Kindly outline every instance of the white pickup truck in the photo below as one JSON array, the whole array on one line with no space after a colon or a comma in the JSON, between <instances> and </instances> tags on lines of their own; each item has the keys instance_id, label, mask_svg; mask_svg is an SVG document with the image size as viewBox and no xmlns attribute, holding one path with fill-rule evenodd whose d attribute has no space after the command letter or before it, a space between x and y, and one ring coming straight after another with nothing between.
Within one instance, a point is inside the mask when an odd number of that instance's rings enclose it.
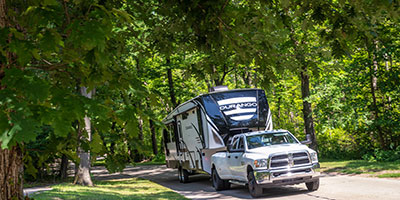
<instances>
[{"instance_id":1,"label":"white pickup truck","mask_svg":"<svg viewBox=\"0 0 400 200\"><path fill-rule=\"evenodd\" d=\"M288 185L304 183L309 191L313 191L319 189L319 164L316 152L305 145L309 141L299 142L289 131L283 130L268 131L254 132L235 135L227 147L227 151L216 152L211 158L212 166L212 179L213 187L217 190L229 189L231 183L243 185L248 185L250 194L255 198L263 194L263 188L284 185Z\"/></svg>"}]
</instances>

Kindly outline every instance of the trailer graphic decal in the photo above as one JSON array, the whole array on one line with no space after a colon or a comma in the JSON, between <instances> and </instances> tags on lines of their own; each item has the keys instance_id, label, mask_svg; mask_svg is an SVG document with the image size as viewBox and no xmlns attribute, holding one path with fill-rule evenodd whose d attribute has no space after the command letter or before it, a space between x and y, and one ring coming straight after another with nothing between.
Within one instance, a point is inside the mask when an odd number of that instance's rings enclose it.
<instances>
[{"instance_id":1,"label":"trailer graphic decal","mask_svg":"<svg viewBox=\"0 0 400 200\"><path fill-rule=\"evenodd\" d=\"M252 118L256 113L258 104L257 105L256 97L238 97L234 98L231 98L218 101L219 108L225 115L230 116L231 119L237 121L247 120Z\"/></svg>"}]
</instances>

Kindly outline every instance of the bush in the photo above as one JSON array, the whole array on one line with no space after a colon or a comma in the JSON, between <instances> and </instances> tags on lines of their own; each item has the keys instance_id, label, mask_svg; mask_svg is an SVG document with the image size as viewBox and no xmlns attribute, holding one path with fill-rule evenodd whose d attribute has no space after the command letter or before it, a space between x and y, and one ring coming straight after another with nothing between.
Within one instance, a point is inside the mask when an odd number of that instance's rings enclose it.
<instances>
[{"instance_id":1,"label":"bush","mask_svg":"<svg viewBox=\"0 0 400 200\"><path fill-rule=\"evenodd\" d=\"M365 160L372 161L382 161L391 162L400 160L400 146L399 146L395 149L389 150L375 149L374 152L365 154L362 158Z\"/></svg>"}]
</instances>

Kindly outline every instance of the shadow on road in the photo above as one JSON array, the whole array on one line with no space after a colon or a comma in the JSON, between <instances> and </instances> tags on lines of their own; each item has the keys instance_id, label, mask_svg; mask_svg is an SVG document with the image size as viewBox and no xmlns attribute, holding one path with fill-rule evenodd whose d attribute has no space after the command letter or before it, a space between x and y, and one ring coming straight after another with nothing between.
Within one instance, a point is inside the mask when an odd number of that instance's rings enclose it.
<instances>
[{"instance_id":1,"label":"shadow on road","mask_svg":"<svg viewBox=\"0 0 400 200\"><path fill-rule=\"evenodd\" d=\"M185 184L179 182L177 176L177 170L167 168L164 166L136 166L134 167L128 167L121 173L110 174L102 167L93 167L92 172L96 180L104 180L128 178L142 178L150 180L173 190L191 199L252 199L248 192L247 188L243 186L233 185L230 190L216 192L212 186L209 175L202 175L204 174L190 176L190 182ZM264 190L264 197L271 199L309 193L305 187L284 186L286 187L268 188Z\"/></svg>"}]
</instances>

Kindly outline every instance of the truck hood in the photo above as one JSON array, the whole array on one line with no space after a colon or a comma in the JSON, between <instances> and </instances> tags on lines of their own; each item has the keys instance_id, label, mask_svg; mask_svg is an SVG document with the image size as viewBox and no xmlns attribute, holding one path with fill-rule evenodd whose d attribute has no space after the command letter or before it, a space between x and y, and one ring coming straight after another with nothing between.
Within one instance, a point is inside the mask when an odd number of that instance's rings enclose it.
<instances>
[{"instance_id":1,"label":"truck hood","mask_svg":"<svg viewBox=\"0 0 400 200\"><path fill-rule=\"evenodd\" d=\"M267 157L272 154L279 153L284 153L294 151L300 151L304 150L308 151L312 150L310 149L305 145L299 144L282 144L280 145L272 145L270 146L260 147L248 150L247 152L250 153L258 154L259 156L257 156L257 157L261 156L265 158L266 155Z\"/></svg>"}]
</instances>

